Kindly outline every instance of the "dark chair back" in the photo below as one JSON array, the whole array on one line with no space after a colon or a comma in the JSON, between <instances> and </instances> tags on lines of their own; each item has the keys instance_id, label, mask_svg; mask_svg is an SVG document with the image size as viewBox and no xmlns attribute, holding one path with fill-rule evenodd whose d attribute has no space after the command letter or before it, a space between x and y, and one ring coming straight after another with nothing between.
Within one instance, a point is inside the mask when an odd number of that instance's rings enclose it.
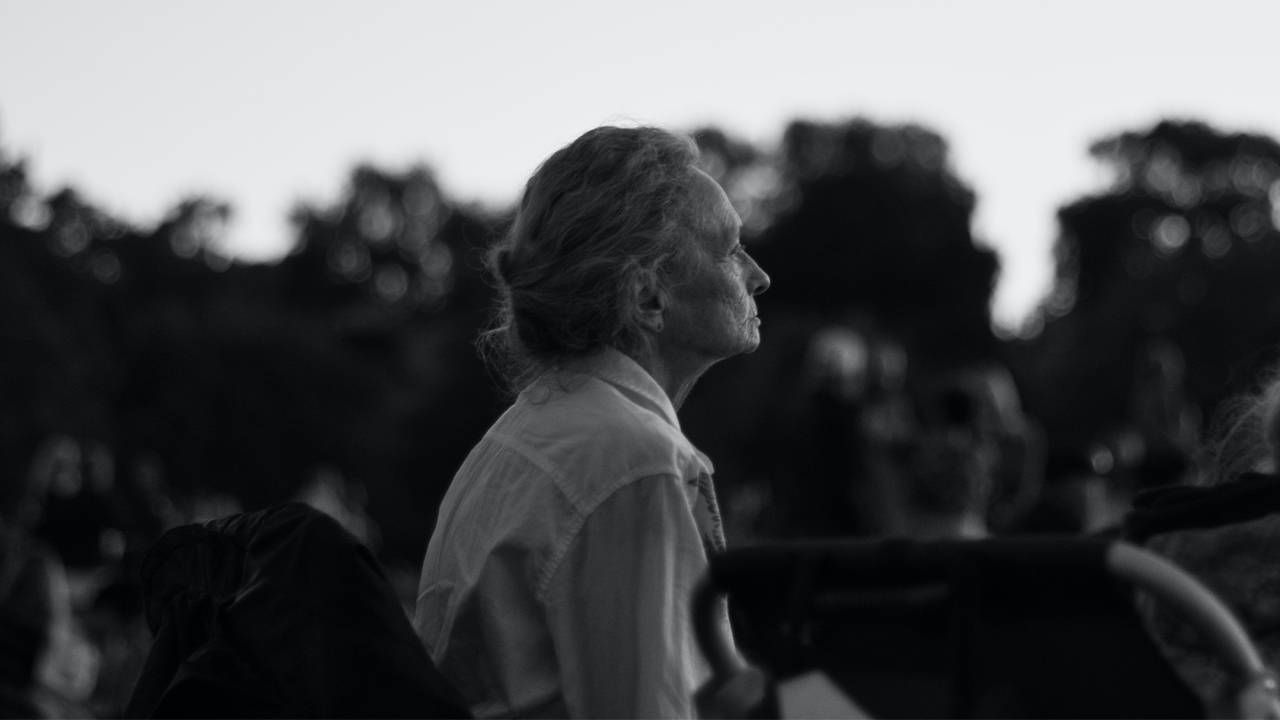
<instances>
[{"instance_id":1,"label":"dark chair back","mask_svg":"<svg viewBox=\"0 0 1280 720\"><path fill-rule=\"evenodd\" d=\"M1037 718L1150 717L1204 717L1203 705L1171 668L1147 634L1133 604L1132 590L1111 576L1106 565L1107 542L1064 537L1015 540L913 542L904 540L799 542L737 550L712 559L709 584L729 597L737 643L749 660L780 681L818 668L866 712L876 717L1014 717ZM775 696L764 714L778 713Z\"/></svg>"},{"instance_id":2,"label":"dark chair back","mask_svg":"<svg viewBox=\"0 0 1280 720\"><path fill-rule=\"evenodd\" d=\"M433 666L373 554L331 518L307 506L294 503L169 530L150 551L141 569L147 621L156 638L125 713L126 717L465 717L467 710Z\"/></svg>"}]
</instances>

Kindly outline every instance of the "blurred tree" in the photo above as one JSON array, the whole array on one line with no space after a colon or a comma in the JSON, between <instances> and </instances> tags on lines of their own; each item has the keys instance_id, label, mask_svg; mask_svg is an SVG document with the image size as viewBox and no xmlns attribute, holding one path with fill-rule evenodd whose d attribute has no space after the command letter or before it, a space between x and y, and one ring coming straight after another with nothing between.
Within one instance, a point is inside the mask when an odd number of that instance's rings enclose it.
<instances>
[{"instance_id":1,"label":"blurred tree","mask_svg":"<svg viewBox=\"0 0 1280 720\"><path fill-rule=\"evenodd\" d=\"M33 193L27 179L25 161L10 157L0 145L0 216L7 221L22 225L35 224L33 220L22 221L25 208L19 206L25 201L31 200Z\"/></svg>"},{"instance_id":2,"label":"blurred tree","mask_svg":"<svg viewBox=\"0 0 1280 720\"><path fill-rule=\"evenodd\" d=\"M472 350L472 341L487 312L489 290L481 275L479 253L502 220L445 199L428 168L418 166L400 174L369 166L355 168L345 193L330 207L301 205L295 214L298 242L293 254L274 265L243 265L226 258L222 243L233 212L227 203L207 195L183 198L152 231L131 227L100 211L70 188L43 197L28 185L24 163L0 152L0 339L7 351L0 357L0 457L7 487L13 488L42 438L54 433L108 443L125 485L142 464L163 472L163 482L181 493L231 493L248 507L287 500L322 467L331 467L370 489L370 510L384 527L385 551L416 563L428 536L431 516L458 462L500 409L497 393Z\"/></svg>"},{"instance_id":3,"label":"blurred tree","mask_svg":"<svg viewBox=\"0 0 1280 720\"><path fill-rule=\"evenodd\" d=\"M227 203L203 195L183 198L154 230L115 221L69 190L45 198L28 188L23 163L0 155L0 260L0 334L22 350L4 358L15 397L28 397L29 410L5 409L5 427L97 435L115 446L122 471L130 471L136 458L159 457L174 487L235 492L247 506L287 499L323 465L369 487L370 513L382 524L386 552L416 562L426 541L436 504L463 456L503 406L471 344L487 313L490 291L481 271L480 252L510 219L448 200L426 166L394 171L366 164L353 169L342 195L330 204L300 203L293 214L297 242L291 254L274 265L241 265L224 257L221 239L233 215ZM923 128L855 121L828 124L797 121L787 129L780 150L764 149L711 128L697 131L705 168L723 184L745 221L744 237L772 275L775 286L761 302L766 342L758 354L731 361L701 384L685 410L691 435L717 459L728 478L745 476L773 433L801 378L811 334L831 324L856 325L908 351L912 372L933 372L997 353L986 312L997 267L993 253L974 244L969 228L974 196L949 169L943 139Z\"/></svg>"},{"instance_id":4,"label":"blurred tree","mask_svg":"<svg viewBox=\"0 0 1280 720\"><path fill-rule=\"evenodd\" d=\"M759 301L763 341L757 353L727 361L699 383L682 413L689 436L716 460L727 505L758 503L763 488L774 488L773 499L764 501L777 514L783 488L824 504L864 471L826 458L802 458L812 424L823 425L810 401L815 385L807 369L813 337L836 327L864 336L872 346L904 350L903 373L928 377L964 366L999 359L1002 350L991 331L989 309L998 263L994 252L975 244L969 228L975 197L948 165L946 143L936 133L915 125L888 126L856 118L847 122L825 123L797 120L786 129L779 149L763 149L711 127L695 131L704 169L721 183L744 221L743 240L772 278L772 287ZM769 517L767 532L808 522L796 511L793 517ZM849 446L856 437L837 438L831 446ZM818 532L818 527L789 527L792 532ZM838 488L824 495L819 484Z\"/></svg>"},{"instance_id":5,"label":"blurred tree","mask_svg":"<svg viewBox=\"0 0 1280 720\"><path fill-rule=\"evenodd\" d=\"M334 425L361 431L359 443L378 462L358 468L337 465L370 485L370 511L382 523L386 551L416 563L425 546L436 507L459 463L502 408L500 398L474 351L473 341L488 311L490 293L482 271L481 254L502 222L475 208L458 205L445 197L428 168L418 165L399 173L363 164L353 169L342 197L329 207L301 204L293 214L298 239L292 254L279 264L286 304L324 316L344 351L368 364L387 385L376 399L376 412L362 426L347 420Z\"/></svg>"},{"instance_id":6,"label":"blurred tree","mask_svg":"<svg viewBox=\"0 0 1280 720\"><path fill-rule=\"evenodd\" d=\"M168 214L160 226L157 234L166 239L170 252L179 258L190 259L200 256L209 267L215 270L229 269L231 263L222 253L228 226L233 214L229 203L207 196L191 196L181 201Z\"/></svg>"},{"instance_id":7,"label":"blurred tree","mask_svg":"<svg viewBox=\"0 0 1280 720\"><path fill-rule=\"evenodd\" d=\"M10 490L20 484L25 465L44 434L62 432L80 435L100 434L109 423L108 405L103 391L109 380L110 360L104 340L107 331L101 321L101 288L91 273L95 256L90 250L92 234L116 228L69 189L61 190L48 199L39 197L28 184L23 164L0 155L0 199L6 212L0 218L0 345L6 349L0 358L0 397L6 398L4 411L0 416L0 467Z\"/></svg>"},{"instance_id":8,"label":"blurred tree","mask_svg":"<svg viewBox=\"0 0 1280 720\"><path fill-rule=\"evenodd\" d=\"M999 351L990 327L990 301L999 264L994 251L975 244L970 229L975 194L949 169L946 143L938 134L916 125L882 126L863 119L839 123L792 122L783 136L780 169L786 210L760 235L758 255L775 280L768 305L817 310L833 320L854 312L874 317L887 333L899 338L921 371L932 372L992 358Z\"/></svg>"},{"instance_id":9,"label":"blurred tree","mask_svg":"<svg viewBox=\"0 0 1280 720\"><path fill-rule=\"evenodd\" d=\"M1229 392L1253 381L1259 367L1274 360L1273 346L1280 337L1280 297L1273 282L1280 270L1280 145L1263 135L1224 132L1196 121L1162 121L1145 130L1123 132L1094 143L1089 152L1112 173L1109 188L1075 201L1059 210L1060 234L1055 246L1056 270L1053 288L1031 319L1029 328L1043 331L1014 344L1030 408L1045 421L1052 445L1082 446L1101 433L1163 417L1168 428L1145 427L1148 442L1165 435L1186 446L1186 410L1179 396L1184 390L1191 406L1210 410ZM1178 382L1160 398L1147 397L1172 376Z\"/></svg>"},{"instance_id":10,"label":"blurred tree","mask_svg":"<svg viewBox=\"0 0 1280 720\"><path fill-rule=\"evenodd\" d=\"M298 237L290 260L283 265L287 271L296 268L295 279L311 299L327 298L328 302L345 303L361 294L372 295L387 305L428 310L442 307L451 296L458 278L469 279L469 268L454 266L458 258L455 238L445 232L455 214L454 204L446 200L428 167L418 165L400 174L361 164L352 171L343 197L332 207L320 208L304 203L295 208L293 218Z\"/></svg>"}]
</instances>

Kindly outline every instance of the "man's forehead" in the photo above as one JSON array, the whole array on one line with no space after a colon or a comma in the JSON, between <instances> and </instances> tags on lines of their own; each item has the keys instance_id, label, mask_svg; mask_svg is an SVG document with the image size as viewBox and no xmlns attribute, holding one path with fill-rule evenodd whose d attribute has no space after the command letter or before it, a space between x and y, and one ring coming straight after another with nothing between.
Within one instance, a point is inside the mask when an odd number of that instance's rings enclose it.
<instances>
[{"instance_id":1,"label":"man's forehead","mask_svg":"<svg viewBox=\"0 0 1280 720\"><path fill-rule=\"evenodd\" d=\"M695 178L692 189L691 208L696 223L706 231L718 234L731 234L735 236L740 231L742 224L740 217L729 201L725 192L717 182L702 170L695 169Z\"/></svg>"}]
</instances>

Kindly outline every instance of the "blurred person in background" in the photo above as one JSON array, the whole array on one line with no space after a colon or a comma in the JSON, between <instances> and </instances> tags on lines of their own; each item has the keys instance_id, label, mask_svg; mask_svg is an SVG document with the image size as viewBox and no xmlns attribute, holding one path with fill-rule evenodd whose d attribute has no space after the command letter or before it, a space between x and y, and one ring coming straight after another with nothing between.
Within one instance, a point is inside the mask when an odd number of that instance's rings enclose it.
<instances>
[{"instance_id":1,"label":"blurred person in background","mask_svg":"<svg viewBox=\"0 0 1280 720\"><path fill-rule=\"evenodd\" d=\"M1192 573L1218 595L1242 621L1271 668L1280 665L1280 573L1275 560L1280 551L1280 368L1265 376L1254 392L1227 401L1221 408L1203 451L1205 473L1186 482L1157 484L1136 495L1133 509L1124 520L1125 539L1140 543ZM1222 703L1234 688L1231 671L1177 615L1151 602L1140 606L1162 651L1210 709L1227 707Z\"/></svg>"},{"instance_id":2,"label":"blurred person in background","mask_svg":"<svg viewBox=\"0 0 1280 720\"><path fill-rule=\"evenodd\" d=\"M45 662L46 674L40 684L45 701L70 708L55 714L114 715L120 710L138 669L149 637L141 623L141 606L131 560L136 559L140 548L128 538L139 517L129 507L124 489L115 481L115 454L105 442L52 432L37 443L27 464L17 503L9 510L15 533L24 534L44 557L50 601L49 643Z\"/></svg>"},{"instance_id":3,"label":"blurred person in background","mask_svg":"<svg viewBox=\"0 0 1280 720\"><path fill-rule=\"evenodd\" d=\"M899 461L902 467L903 504L907 534L916 537L979 538L1001 533L1026 513L1041 493L1043 466L1040 431L1024 413L1013 378L1007 369L997 364L984 364L954 371L926 386L917 396L916 427L910 439L900 444Z\"/></svg>"},{"instance_id":4,"label":"blurred person in background","mask_svg":"<svg viewBox=\"0 0 1280 720\"><path fill-rule=\"evenodd\" d=\"M905 445L902 460L903 466L902 499L905 535L919 539L979 539L989 536L987 514L993 489L996 446L993 435L984 423L983 404L967 387L952 382L930 393L924 402L921 425L914 438Z\"/></svg>"},{"instance_id":5,"label":"blurred person in background","mask_svg":"<svg viewBox=\"0 0 1280 720\"><path fill-rule=\"evenodd\" d=\"M870 372L867 393L867 404L862 423L865 432L883 445L899 444L909 438L915 429L916 419L907 385L909 357L904 347L896 340L886 337L879 340L872 345Z\"/></svg>"},{"instance_id":6,"label":"blurred person in background","mask_svg":"<svg viewBox=\"0 0 1280 720\"><path fill-rule=\"evenodd\" d=\"M70 592L65 571L55 555L20 529L6 523L0 523L0 717L89 717L88 702L96 682L99 662L98 652L86 639L73 615Z\"/></svg>"},{"instance_id":7,"label":"blurred person in background","mask_svg":"<svg viewBox=\"0 0 1280 720\"><path fill-rule=\"evenodd\" d=\"M51 434L40 441L27 462L17 494L8 510L7 516L11 523L25 532L32 533L48 522L48 510L52 496L68 497L77 494L83 486L81 449L79 443L69 436L62 434Z\"/></svg>"},{"instance_id":8,"label":"blurred person in background","mask_svg":"<svg viewBox=\"0 0 1280 720\"><path fill-rule=\"evenodd\" d=\"M904 534L915 539L980 539L990 536L987 519L987 509L992 487L990 451L978 444L971 433L961 428L927 431L913 442L904 472L905 488L903 494Z\"/></svg>"},{"instance_id":9,"label":"blurred person in background","mask_svg":"<svg viewBox=\"0 0 1280 720\"><path fill-rule=\"evenodd\" d=\"M841 323L819 329L810 339L804 359L803 385L789 430L791 450L782 459L785 468L774 482L774 494L778 501L775 511L781 515L781 534L785 537L873 534L881 518L888 514L888 510L874 510L866 495L874 493L876 487L869 469L867 440L862 433L862 419L871 382L872 348L865 333Z\"/></svg>"},{"instance_id":10,"label":"blurred person in background","mask_svg":"<svg viewBox=\"0 0 1280 720\"><path fill-rule=\"evenodd\" d=\"M380 547L381 534L377 524L367 511L368 497L366 488L357 481L349 481L338 468L324 463L312 470L310 480L294 495L294 499L318 510L333 518L345 529L376 554Z\"/></svg>"},{"instance_id":11,"label":"blurred person in background","mask_svg":"<svg viewBox=\"0 0 1280 720\"><path fill-rule=\"evenodd\" d=\"M1131 505L1133 492L1133 475L1110 443L1100 439L1084 448L1063 448L1050 454L1046 463L1044 482L1035 503L1009 530L1014 534L1076 535L1104 533L1113 534Z\"/></svg>"},{"instance_id":12,"label":"blurred person in background","mask_svg":"<svg viewBox=\"0 0 1280 720\"><path fill-rule=\"evenodd\" d=\"M1154 475L1149 478L1150 484L1174 484L1182 479L1177 465L1187 462L1194 453L1201 440L1201 411L1188 397L1185 358L1180 348L1168 339L1158 338L1147 342L1136 369L1130 414L1145 447L1143 453L1170 474L1164 478Z\"/></svg>"},{"instance_id":13,"label":"blurred person in background","mask_svg":"<svg viewBox=\"0 0 1280 720\"><path fill-rule=\"evenodd\" d=\"M803 355L798 392L783 413L780 444L785 447L772 470L771 507L777 536L790 537L875 536L899 533L903 526L898 472L893 455L914 427L914 418L904 391L906 358L897 345L876 343L861 319L825 325L809 336Z\"/></svg>"},{"instance_id":14,"label":"blurred person in background","mask_svg":"<svg viewBox=\"0 0 1280 720\"><path fill-rule=\"evenodd\" d=\"M55 434L48 437L32 458L29 468L22 521L28 531L55 551L67 568L76 605L81 607L112 579L126 548L125 528L130 524L130 514L115 480L114 456L108 446L101 442L79 439L65 434Z\"/></svg>"},{"instance_id":15,"label":"blurred person in background","mask_svg":"<svg viewBox=\"0 0 1280 720\"><path fill-rule=\"evenodd\" d=\"M1201 410L1188 396L1185 361L1182 350L1168 339L1157 338L1147 343L1136 369L1133 393L1130 401L1132 422L1129 444L1136 446L1136 462L1132 462L1136 490L1180 484L1192 479L1197 471L1196 459L1201 441Z\"/></svg>"},{"instance_id":16,"label":"blurred person in background","mask_svg":"<svg viewBox=\"0 0 1280 720\"><path fill-rule=\"evenodd\" d=\"M78 697L87 663L93 667L90 695L76 701L97 716L115 716L127 700L151 640L143 616L137 574L143 554L163 531L184 521L164 483L162 465L155 454L143 453L125 465L118 482L116 474L117 455L107 443L54 432L35 443L15 500L5 511L15 531L27 534L47 554L57 607L65 609L53 615L55 647L72 648L53 652L61 668L55 675L62 682L48 681L46 685L63 687L56 697Z\"/></svg>"},{"instance_id":17,"label":"blurred person in background","mask_svg":"<svg viewBox=\"0 0 1280 720\"><path fill-rule=\"evenodd\" d=\"M983 467L986 506L981 513L992 534L1003 534L1021 521L1041 497L1045 464L1045 439L1041 428L1024 412L1018 388L1008 368L998 363L983 363L955 371L944 377L927 393L920 413L922 424L931 427L945 427L962 430L971 437L971 444Z\"/></svg>"},{"instance_id":18,"label":"blurred person in background","mask_svg":"<svg viewBox=\"0 0 1280 720\"><path fill-rule=\"evenodd\" d=\"M709 675L693 638L689 601L694 584L707 567L707 555L726 546L709 461L682 433L676 413L701 374L722 359L754 350L761 340L755 298L770 281L740 243L740 219L720 186L696 166L697 150L689 140L655 128L603 127L591 130L547 159L528 181L511 231L489 256L500 296L496 322L481 342L520 395L466 458L443 500L423 565L414 623L432 658L479 716L692 717L694 691Z\"/></svg>"}]
</instances>

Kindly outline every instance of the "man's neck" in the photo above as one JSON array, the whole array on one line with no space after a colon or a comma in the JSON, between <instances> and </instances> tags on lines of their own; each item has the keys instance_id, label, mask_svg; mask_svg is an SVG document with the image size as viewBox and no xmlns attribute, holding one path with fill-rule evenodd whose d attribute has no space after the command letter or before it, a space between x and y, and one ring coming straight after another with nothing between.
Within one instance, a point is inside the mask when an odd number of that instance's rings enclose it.
<instances>
[{"instance_id":1,"label":"man's neck","mask_svg":"<svg viewBox=\"0 0 1280 720\"><path fill-rule=\"evenodd\" d=\"M633 359L650 374L667 395L677 413L681 408L684 401L698 380L713 363L682 362L651 351L637 352Z\"/></svg>"}]
</instances>

